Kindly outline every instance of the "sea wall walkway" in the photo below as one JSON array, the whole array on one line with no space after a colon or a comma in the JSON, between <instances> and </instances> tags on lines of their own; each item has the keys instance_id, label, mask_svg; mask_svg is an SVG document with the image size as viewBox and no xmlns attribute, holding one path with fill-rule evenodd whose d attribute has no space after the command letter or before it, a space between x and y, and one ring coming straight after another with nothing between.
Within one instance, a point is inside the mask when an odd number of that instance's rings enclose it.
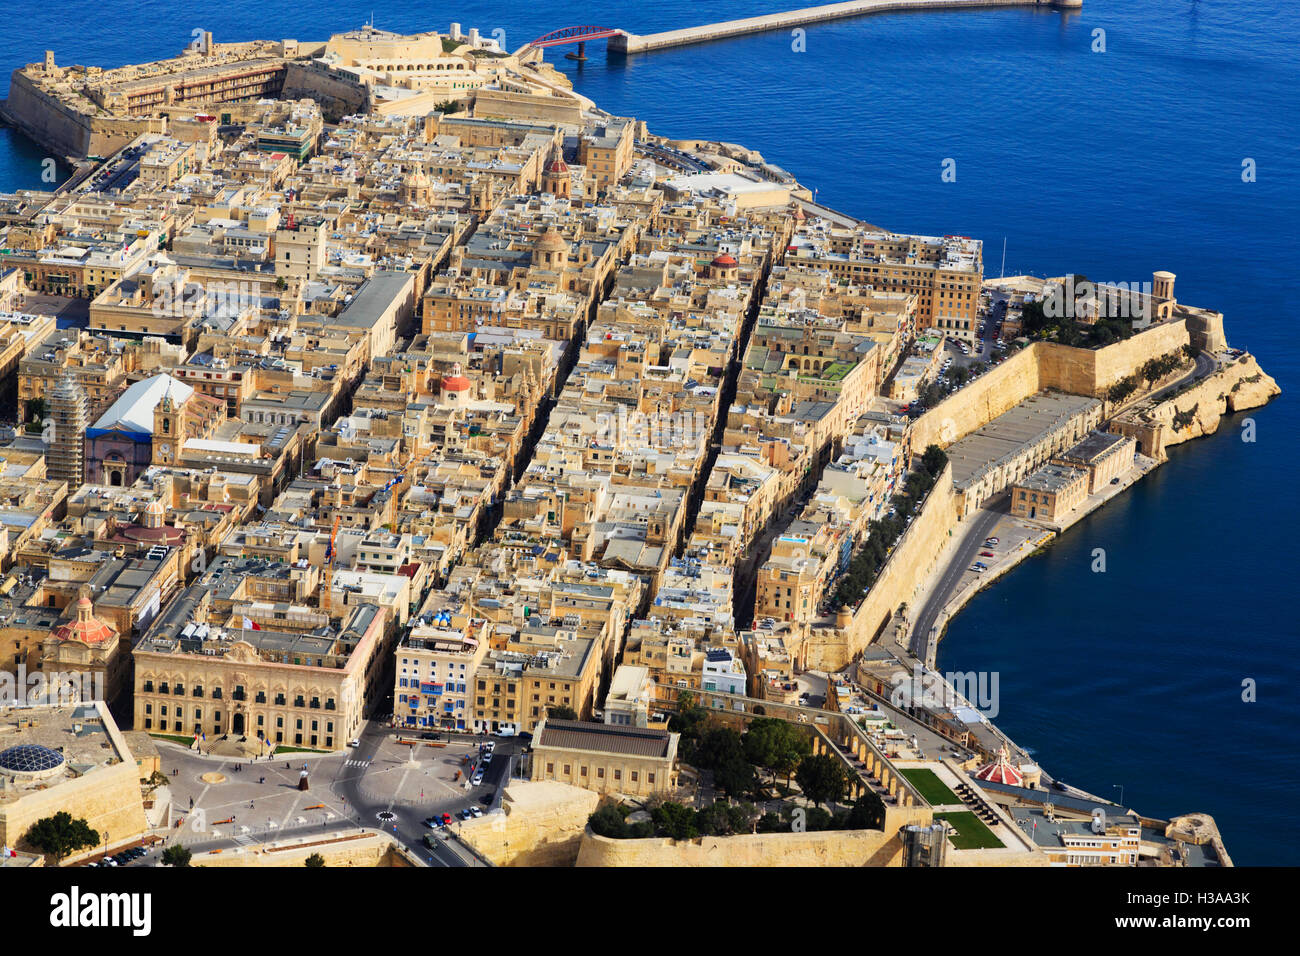
<instances>
[{"instance_id":1,"label":"sea wall walkway","mask_svg":"<svg viewBox=\"0 0 1300 956\"><path fill-rule=\"evenodd\" d=\"M646 35L623 34L609 39L609 50L630 53L637 53L710 41L722 38L876 13L922 10L937 10L1012 6L1051 9L1080 9L1083 0L851 0L842 2Z\"/></svg>"}]
</instances>

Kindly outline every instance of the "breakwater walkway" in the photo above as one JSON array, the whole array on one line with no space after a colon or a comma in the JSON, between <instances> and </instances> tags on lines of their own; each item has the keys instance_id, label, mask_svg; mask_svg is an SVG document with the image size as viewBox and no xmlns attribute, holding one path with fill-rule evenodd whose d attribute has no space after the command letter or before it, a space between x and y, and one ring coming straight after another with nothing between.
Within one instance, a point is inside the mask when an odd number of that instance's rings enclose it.
<instances>
[{"instance_id":1,"label":"breakwater walkway","mask_svg":"<svg viewBox=\"0 0 1300 956\"><path fill-rule=\"evenodd\" d=\"M851 0L842 2L646 35L620 34L609 39L609 49L616 52L639 53L709 41L723 38L875 13L1012 6L1064 10L1076 10L1082 8L1082 0Z\"/></svg>"}]
</instances>

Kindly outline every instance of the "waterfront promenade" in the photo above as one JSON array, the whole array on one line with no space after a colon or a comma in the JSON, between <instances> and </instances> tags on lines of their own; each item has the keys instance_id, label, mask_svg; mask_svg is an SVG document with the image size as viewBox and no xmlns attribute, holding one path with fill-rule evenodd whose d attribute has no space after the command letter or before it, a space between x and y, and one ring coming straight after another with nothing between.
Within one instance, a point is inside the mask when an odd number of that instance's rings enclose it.
<instances>
[{"instance_id":1,"label":"waterfront promenade","mask_svg":"<svg viewBox=\"0 0 1300 956\"><path fill-rule=\"evenodd\" d=\"M622 34L609 39L609 49L616 52L639 53L711 41L724 38L878 13L1000 7L1036 7L1044 9L1081 9L1083 0L851 0L844 2L808 7L785 12L739 19L646 35Z\"/></svg>"}]
</instances>

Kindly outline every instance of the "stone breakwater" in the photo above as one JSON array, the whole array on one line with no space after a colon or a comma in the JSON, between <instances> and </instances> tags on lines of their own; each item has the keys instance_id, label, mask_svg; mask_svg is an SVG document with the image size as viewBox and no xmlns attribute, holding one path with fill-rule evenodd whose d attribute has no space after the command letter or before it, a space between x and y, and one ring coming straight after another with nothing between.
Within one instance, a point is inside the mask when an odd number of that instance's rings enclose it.
<instances>
[{"instance_id":1,"label":"stone breakwater","mask_svg":"<svg viewBox=\"0 0 1300 956\"><path fill-rule=\"evenodd\" d=\"M932 10L973 9L996 7L1031 7L1060 10L1077 10L1082 8L1082 0L853 0L849 2L828 4L761 16L751 17L646 35L623 34L612 38L608 47L614 52L639 53L821 22L880 13Z\"/></svg>"}]
</instances>

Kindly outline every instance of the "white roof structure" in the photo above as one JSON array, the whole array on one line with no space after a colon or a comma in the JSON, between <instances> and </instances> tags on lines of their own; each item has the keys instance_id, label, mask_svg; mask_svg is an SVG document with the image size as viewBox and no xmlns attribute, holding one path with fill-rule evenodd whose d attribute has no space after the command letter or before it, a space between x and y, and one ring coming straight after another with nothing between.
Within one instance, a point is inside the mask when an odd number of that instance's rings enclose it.
<instances>
[{"instance_id":1,"label":"white roof structure","mask_svg":"<svg viewBox=\"0 0 1300 956\"><path fill-rule=\"evenodd\" d=\"M153 411L167 394L178 405L183 404L194 393L192 387L166 374L162 374L138 382L129 387L91 427L98 429L111 429L117 427L127 431L148 434L153 434Z\"/></svg>"}]
</instances>

